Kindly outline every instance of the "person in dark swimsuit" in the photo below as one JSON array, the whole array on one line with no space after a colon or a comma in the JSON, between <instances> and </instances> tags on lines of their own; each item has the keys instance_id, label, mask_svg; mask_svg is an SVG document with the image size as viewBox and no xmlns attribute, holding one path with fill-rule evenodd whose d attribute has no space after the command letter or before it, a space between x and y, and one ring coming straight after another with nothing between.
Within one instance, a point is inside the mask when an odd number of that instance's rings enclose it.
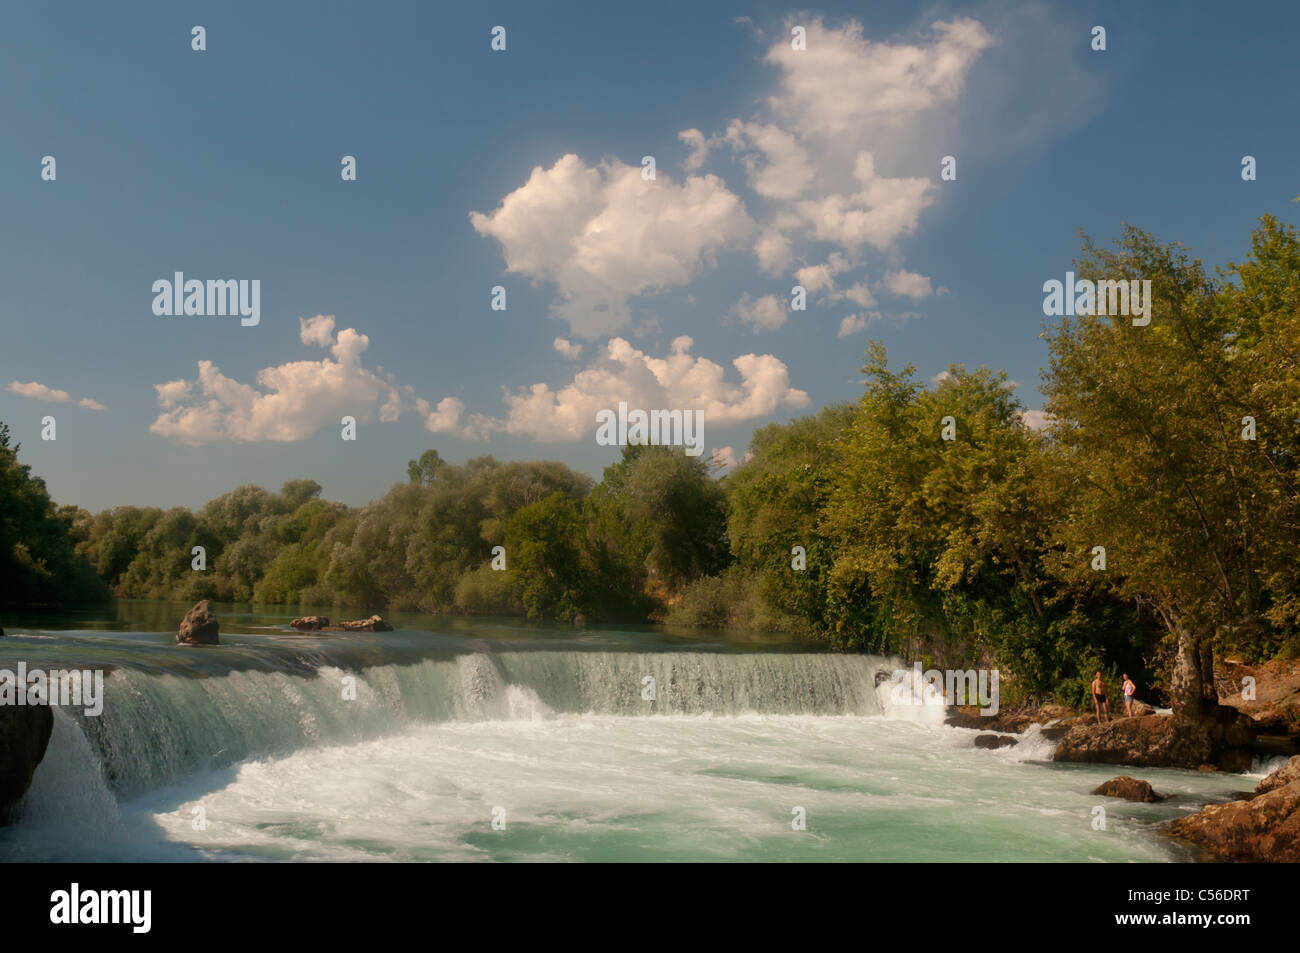
<instances>
[{"instance_id":1,"label":"person in dark swimsuit","mask_svg":"<svg viewBox=\"0 0 1300 953\"><path fill-rule=\"evenodd\" d=\"M1097 671L1091 686L1097 717L1098 724L1102 724L1104 712L1106 722L1110 720L1106 691L1106 686L1101 671Z\"/></svg>"}]
</instances>

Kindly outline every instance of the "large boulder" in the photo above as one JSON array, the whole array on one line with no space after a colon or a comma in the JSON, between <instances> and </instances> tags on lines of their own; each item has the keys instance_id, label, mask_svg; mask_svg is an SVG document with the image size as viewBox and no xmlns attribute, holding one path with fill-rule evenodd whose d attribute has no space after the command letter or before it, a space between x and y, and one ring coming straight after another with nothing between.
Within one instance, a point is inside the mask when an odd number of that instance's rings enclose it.
<instances>
[{"instance_id":1,"label":"large boulder","mask_svg":"<svg viewBox=\"0 0 1300 953\"><path fill-rule=\"evenodd\" d=\"M219 645L219 627L217 618L213 612L209 600L202 600L189 610L181 623L177 636L177 643L189 645Z\"/></svg>"},{"instance_id":2,"label":"large boulder","mask_svg":"<svg viewBox=\"0 0 1300 953\"><path fill-rule=\"evenodd\" d=\"M1171 821L1166 828L1168 832L1202 847L1221 860L1255 862L1300 862L1300 781L1293 781L1247 800L1208 805L1199 812Z\"/></svg>"},{"instance_id":3,"label":"large boulder","mask_svg":"<svg viewBox=\"0 0 1300 953\"><path fill-rule=\"evenodd\" d=\"M29 787L35 770L45 754L53 727L52 709L46 705L0 705L0 825L7 823L12 811Z\"/></svg>"},{"instance_id":4,"label":"large boulder","mask_svg":"<svg viewBox=\"0 0 1300 953\"><path fill-rule=\"evenodd\" d=\"M1173 716L1156 715L1130 718L1118 718L1102 724L1075 724L1057 746L1053 759L1061 761L1115 764L1132 766L1197 768L1206 765L1237 773L1249 769L1254 732L1252 720L1232 709L1220 707L1212 716L1195 722L1179 721Z\"/></svg>"},{"instance_id":5,"label":"large boulder","mask_svg":"<svg viewBox=\"0 0 1300 953\"><path fill-rule=\"evenodd\" d=\"M1151 803L1165 800L1164 796L1156 793L1148 782L1121 775L1104 783L1094 790L1091 794L1104 796L1121 798L1132 801Z\"/></svg>"}]
</instances>

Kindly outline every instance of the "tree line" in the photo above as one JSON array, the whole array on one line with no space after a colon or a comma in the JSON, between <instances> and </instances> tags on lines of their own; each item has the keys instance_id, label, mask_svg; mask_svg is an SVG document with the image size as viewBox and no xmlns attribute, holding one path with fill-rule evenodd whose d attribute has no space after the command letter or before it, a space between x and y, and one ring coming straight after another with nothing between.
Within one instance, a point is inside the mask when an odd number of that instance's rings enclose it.
<instances>
[{"instance_id":1,"label":"tree line","mask_svg":"<svg viewBox=\"0 0 1300 953\"><path fill-rule=\"evenodd\" d=\"M1004 373L955 365L927 384L910 367L892 368L880 343L866 348L862 399L754 432L746 461L721 478L703 461L668 447L627 446L598 482L557 462L500 462L487 455L454 466L429 449L385 496L360 509L326 501L314 480L292 480L276 492L241 486L197 510L121 507L96 514L51 502L0 424L0 602L61 603L113 595L455 613L511 613L535 618L645 621L794 632L848 650L898 652L954 665L990 664L1012 674L1016 691L1077 703L1095 670L1128 670L1182 704L1212 704L1215 650L1261 659L1300 649L1300 486L1300 241L1295 230L1266 215L1253 233L1248 258L1211 273L1181 248L1129 227L1112 250L1085 244L1075 267L1080 278L1151 280L1152 323L1080 313L1044 329L1051 361L1043 376L1044 426L1031 426ZM205 547L206 571L191 568L194 546Z\"/></svg>"}]
</instances>

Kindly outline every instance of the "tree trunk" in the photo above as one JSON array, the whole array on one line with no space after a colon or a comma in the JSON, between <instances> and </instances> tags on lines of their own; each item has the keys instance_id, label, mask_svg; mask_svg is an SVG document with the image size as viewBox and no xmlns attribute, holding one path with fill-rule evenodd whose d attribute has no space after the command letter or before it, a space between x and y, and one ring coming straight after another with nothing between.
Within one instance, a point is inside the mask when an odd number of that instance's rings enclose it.
<instances>
[{"instance_id":1,"label":"tree trunk","mask_svg":"<svg viewBox=\"0 0 1300 953\"><path fill-rule=\"evenodd\" d=\"M1204 656L1209 649L1197 636L1172 613L1166 613L1166 620L1175 631L1177 639L1177 649L1171 679L1171 704L1175 721L1185 723L1202 721L1214 710L1207 702L1207 681L1205 677ZM1208 692L1214 692L1212 675L1208 682Z\"/></svg>"},{"instance_id":2,"label":"tree trunk","mask_svg":"<svg viewBox=\"0 0 1300 953\"><path fill-rule=\"evenodd\" d=\"M1250 763L1250 745L1254 737L1254 727L1250 719L1232 708L1220 705L1214 682L1212 636L1196 634L1197 624L1193 618L1183 616L1167 602L1156 606L1157 611L1176 642L1176 651L1171 674L1170 692L1173 716L1163 740L1155 745L1156 762L1187 767L1209 763L1233 772L1246 770Z\"/></svg>"},{"instance_id":3,"label":"tree trunk","mask_svg":"<svg viewBox=\"0 0 1300 953\"><path fill-rule=\"evenodd\" d=\"M1207 638L1200 641L1199 656L1201 680L1202 710L1206 712L1214 712L1220 703L1214 677L1214 659L1213 644L1211 640Z\"/></svg>"}]
</instances>

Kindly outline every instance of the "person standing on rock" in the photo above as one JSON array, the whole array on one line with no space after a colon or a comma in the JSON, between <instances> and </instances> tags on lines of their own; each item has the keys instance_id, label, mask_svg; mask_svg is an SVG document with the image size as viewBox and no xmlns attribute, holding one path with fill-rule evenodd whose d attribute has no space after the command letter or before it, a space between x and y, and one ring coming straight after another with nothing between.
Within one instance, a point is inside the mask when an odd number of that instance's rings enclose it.
<instances>
[{"instance_id":1,"label":"person standing on rock","mask_svg":"<svg viewBox=\"0 0 1300 953\"><path fill-rule=\"evenodd\" d=\"M1096 671L1091 687L1096 709L1098 725L1102 723L1104 711L1106 721L1110 721L1105 683L1101 671Z\"/></svg>"},{"instance_id":2,"label":"person standing on rock","mask_svg":"<svg viewBox=\"0 0 1300 953\"><path fill-rule=\"evenodd\" d=\"M1136 686L1128 674L1123 674L1123 691L1126 714L1127 717L1133 717L1133 705L1135 698L1135 694Z\"/></svg>"}]
</instances>

